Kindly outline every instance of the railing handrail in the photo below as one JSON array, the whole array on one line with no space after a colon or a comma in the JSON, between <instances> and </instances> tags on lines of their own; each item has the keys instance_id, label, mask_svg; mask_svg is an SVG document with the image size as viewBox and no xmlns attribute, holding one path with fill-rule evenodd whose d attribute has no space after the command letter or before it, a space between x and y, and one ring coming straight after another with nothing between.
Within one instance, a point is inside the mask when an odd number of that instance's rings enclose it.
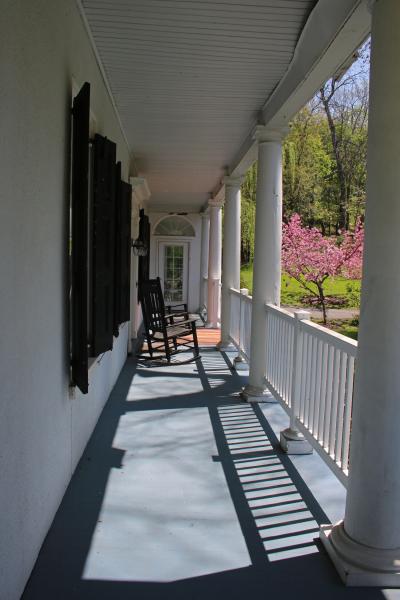
<instances>
[{"instance_id":1,"label":"railing handrail","mask_svg":"<svg viewBox=\"0 0 400 600\"><path fill-rule=\"evenodd\" d=\"M316 337L321 340L332 344L354 357L356 357L358 345L357 341L344 335L329 329L317 323L310 321L302 321L300 325L307 333L309 332Z\"/></svg>"},{"instance_id":2,"label":"railing handrail","mask_svg":"<svg viewBox=\"0 0 400 600\"><path fill-rule=\"evenodd\" d=\"M271 304L265 304L265 308L267 312L271 312L275 313L284 318L289 320L294 319L294 313L293 313L282 307Z\"/></svg>"},{"instance_id":3,"label":"railing handrail","mask_svg":"<svg viewBox=\"0 0 400 600\"><path fill-rule=\"evenodd\" d=\"M240 290L238 290L234 288L230 288L229 291L230 294L234 295L239 296L241 295Z\"/></svg>"},{"instance_id":4,"label":"railing handrail","mask_svg":"<svg viewBox=\"0 0 400 600\"><path fill-rule=\"evenodd\" d=\"M302 328L308 333L315 336L325 342L331 343L352 356L355 357L357 353L357 349L358 345L357 341L344 335L329 329L317 323L308 320L300 321L300 327ZM294 314L286 309L270 304L266 304L264 308L268 311L273 312L286 319L294 318Z\"/></svg>"},{"instance_id":5,"label":"railing handrail","mask_svg":"<svg viewBox=\"0 0 400 600\"><path fill-rule=\"evenodd\" d=\"M234 288L229 288L229 293L233 295L235 295L242 298L242 300L249 302L252 302L252 296L248 294L242 294L241 291Z\"/></svg>"}]
</instances>

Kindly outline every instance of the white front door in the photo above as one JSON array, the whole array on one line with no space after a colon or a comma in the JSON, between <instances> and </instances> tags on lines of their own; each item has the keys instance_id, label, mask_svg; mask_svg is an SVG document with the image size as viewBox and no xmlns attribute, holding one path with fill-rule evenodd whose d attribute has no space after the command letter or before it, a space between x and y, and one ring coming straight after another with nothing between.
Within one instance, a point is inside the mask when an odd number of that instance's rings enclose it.
<instances>
[{"instance_id":1,"label":"white front door","mask_svg":"<svg viewBox=\"0 0 400 600\"><path fill-rule=\"evenodd\" d=\"M188 242L159 242L158 263L159 267L158 269L164 294L165 305L187 303L188 281Z\"/></svg>"}]
</instances>

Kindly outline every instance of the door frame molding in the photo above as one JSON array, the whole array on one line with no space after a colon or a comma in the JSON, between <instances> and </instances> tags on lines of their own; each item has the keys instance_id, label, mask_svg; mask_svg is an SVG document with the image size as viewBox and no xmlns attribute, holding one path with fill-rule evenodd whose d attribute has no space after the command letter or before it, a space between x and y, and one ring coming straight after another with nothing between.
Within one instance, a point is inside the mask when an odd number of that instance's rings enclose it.
<instances>
[{"instance_id":1,"label":"door frame molding","mask_svg":"<svg viewBox=\"0 0 400 600\"><path fill-rule=\"evenodd\" d=\"M190 266L191 244L193 237L181 236L157 236L156 257L156 272L162 281L163 285L164 275L164 268L161 276L161 267L164 267L160 263L160 253L162 244L167 244L179 246L180 245L187 247L186 291L186 301L184 298L183 302L189 303L189 295L190 291L189 286L189 272Z\"/></svg>"}]
</instances>

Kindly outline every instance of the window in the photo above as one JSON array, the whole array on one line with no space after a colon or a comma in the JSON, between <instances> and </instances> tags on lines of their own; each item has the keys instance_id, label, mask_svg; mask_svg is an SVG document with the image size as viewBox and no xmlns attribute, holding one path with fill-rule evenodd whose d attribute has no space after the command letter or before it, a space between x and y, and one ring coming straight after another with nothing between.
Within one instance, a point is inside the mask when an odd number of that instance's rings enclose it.
<instances>
[{"instance_id":1,"label":"window","mask_svg":"<svg viewBox=\"0 0 400 600\"><path fill-rule=\"evenodd\" d=\"M195 233L194 229L192 225L186 218L176 215L166 217L159 222L156 226L154 231L154 235L159 236L176 236L195 237Z\"/></svg>"}]
</instances>

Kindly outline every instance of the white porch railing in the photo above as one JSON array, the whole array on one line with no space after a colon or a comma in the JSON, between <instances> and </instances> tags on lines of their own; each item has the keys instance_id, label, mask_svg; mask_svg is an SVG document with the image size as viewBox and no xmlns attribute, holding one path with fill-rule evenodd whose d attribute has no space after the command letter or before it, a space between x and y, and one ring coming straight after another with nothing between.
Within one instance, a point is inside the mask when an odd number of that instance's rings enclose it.
<instances>
[{"instance_id":1,"label":"white porch railing","mask_svg":"<svg viewBox=\"0 0 400 600\"><path fill-rule=\"evenodd\" d=\"M248 295L248 289L243 289L240 291L230 288L230 295L231 306L230 313L230 338L241 356L249 363L250 357L251 322L252 304L252 297Z\"/></svg>"},{"instance_id":2,"label":"white porch railing","mask_svg":"<svg viewBox=\"0 0 400 600\"><path fill-rule=\"evenodd\" d=\"M294 421L295 425L304 435L343 483L347 486L355 359L357 351L357 342L309 321L296 319L294 314L272 305L265 305L265 328L266 350L265 380L268 387ZM249 362L250 355L251 307L251 297L231 288L230 338L242 356Z\"/></svg>"}]
</instances>

